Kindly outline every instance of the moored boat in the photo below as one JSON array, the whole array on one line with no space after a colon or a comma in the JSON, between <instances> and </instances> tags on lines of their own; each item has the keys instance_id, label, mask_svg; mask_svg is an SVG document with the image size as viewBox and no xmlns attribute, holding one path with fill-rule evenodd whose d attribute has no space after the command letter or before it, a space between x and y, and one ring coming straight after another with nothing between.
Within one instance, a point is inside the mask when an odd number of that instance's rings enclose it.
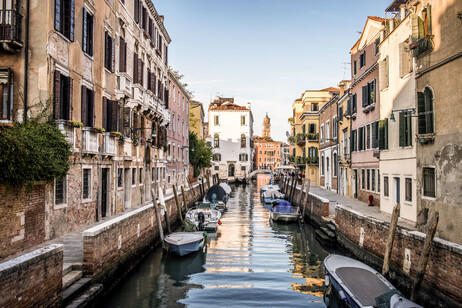
<instances>
[{"instance_id":1,"label":"moored boat","mask_svg":"<svg viewBox=\"0 0 462 308\"><path fill-rule=\"evenodd\" d=\"M196 226L197 230L204 231L216 232L217 227L220 222L221 215L220 211L214 209L210 209L210 204L208 208L202 208L200 203L198 208L189 210L185 215L185 219L189 219Z\"/></svg>"},{"instance_id":2,"label":"moored boat","mask_svg":"<svg viewBox=\"0 0 462 308\"><path fill-rule=\"evenodd\" d=\"M165 241L168 245L170 250L171 251L181 256L183 256L193 252L198 251L203 247L204 243L204 236L203 232L176 232L171 234L170 234L165 237Z\"/></svg>"},{"instance_id":3,"label":"moored boat","mask_svg":"<svg viewBox=\"0 0 462 308\"><path fill-rule=\"evenodd\" d=\"M284 198L284 194L277 190L267 190L263 192L262 191L261 198L262 196L262 201L267 204L277 204L283 201L286 201L282 198Z\"/></svg>"},{"instance_id":4,"label":"moored boat","mask_svg":"<svg viewBox=\"0 0 462 308\"><path fill-rule=\"evenodd\" d=\"M329 305L334 296L338 297L342 303L349 307L355 308L366 307L407 308L415 307L416 308L424 308L412 302L403 297L401 293L387 280L379 273L369 266L359 261L343 256L332 254L325 258L324 265L326 272L324 299L326 305Z\"/></svg>"},{"instance_id":5,"label":"moored boat","mask_svg":"<svg viewBox=\"0 0 462 308\"><path fill-rule=\"evenodd\" d=\"M290 202L286 201L282 201L272 207L270 211L270 215L271 219L275 221L286 222L297 222L300 216L300 211L298 207L293 207Z\"/></svg>"}]
</instances>

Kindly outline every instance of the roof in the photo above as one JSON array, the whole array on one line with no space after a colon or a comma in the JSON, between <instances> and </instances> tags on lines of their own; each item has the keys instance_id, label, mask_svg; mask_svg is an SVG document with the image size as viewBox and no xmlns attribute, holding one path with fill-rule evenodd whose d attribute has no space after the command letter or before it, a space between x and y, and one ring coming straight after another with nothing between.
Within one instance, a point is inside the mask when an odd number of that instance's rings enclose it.
<instances>
[{"instance_id":1,"label":"roof","mask_svg":"<svg viewBox=\"0 0 462 308\"><path fill-rule=\"evenodd\" d=\"M225 103L216 107L211 108L210 110L212 111L217 110L246 110L248 111L249 109L245 107L234 104L235 103L227 102L229 103Z\"/></svg>"},{"instance_id":2,"label":"roof","mask_svg":"<svg viewBox=\"0 0 462 308\"><path fill-rule=\"evenodd\" d=\"M385 21L385 19L380 17L374 16L368 16L369 19L379 22L381 22Z\"/></svg>"},{"instance_id":3,"label":"roof","mask_svg":"<svg viewBox=\"0 0 462 308\"><path fill-rule=\"evenodd\" d=\"M351 48L350 50L354 49L360 42L363 37L365 28L366 28L368 20L372 20L373 21L383 23L386 19L380 17L374 16L368 16L365 24L363 28L363 30L360 37Z\"/></svg>"},{"instance_id":4,"label":"roof","mask_svg":"<svg viewBox=\"0 0 462 308\"><path fill-rule=\"evenodd\" d=\"M320 90L321 91L338 92L340 92L340 89L338 88L333 87L330 87Z\"/></svg>"}]
</instances>

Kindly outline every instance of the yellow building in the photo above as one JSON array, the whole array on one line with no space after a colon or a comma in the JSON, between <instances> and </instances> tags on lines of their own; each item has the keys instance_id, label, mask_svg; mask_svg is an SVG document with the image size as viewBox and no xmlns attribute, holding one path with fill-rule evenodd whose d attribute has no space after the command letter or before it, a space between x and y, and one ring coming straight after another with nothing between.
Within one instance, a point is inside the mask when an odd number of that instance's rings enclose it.
<instances>
[{"instance_id":1,"label":"yellow building","mask_svg":"<svg viewBox=\"0 0 462 308\"><path fill-rule=\"evenodd\" d=\"M291 135L288 141L294 146L293 151L290 159L294 166L298 167L298 170L305 173L305 178L309 178L312 185L319 186L319 137L319 133L318 129L319 125L319 111L332 97L333 92L338 93L339 89L330 87L322 90L308 90L303 93L300 99L295 100L293 104L293 117L289 119L291 126Z\"/></svg>"},{"instance_id":2,"label":"yellow building","mask_svg":"<svg viewBox=\"0 0 462 308\"><path fill-rule=\"evenodd\" d=\"M198 137L199 139L204 140L205 140L206 134L204 128L204 111L202 103L195 101L191 100L189 106L189 115L190 113L189 120L190 118L189 125L189 131L195 133Z\"/></svg>"}]
</instances>

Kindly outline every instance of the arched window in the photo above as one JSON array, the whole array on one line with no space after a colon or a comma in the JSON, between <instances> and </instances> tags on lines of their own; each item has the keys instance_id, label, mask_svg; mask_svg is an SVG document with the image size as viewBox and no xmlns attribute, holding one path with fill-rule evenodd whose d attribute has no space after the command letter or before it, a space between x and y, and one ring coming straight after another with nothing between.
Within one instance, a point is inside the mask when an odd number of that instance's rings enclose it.
<instances>
[{"instance_id":1,"label":"arched window","mask_svg":"<svg viewBox=\"0 0 462 308\"><path fill-rule=\"evenodd\" d=\"M245 148L246 146L246 138L245 134L241 134L241 148Z\"/></svg>"},{"instance_id":2,"label":"arched window","mask_svg":"<svg viewBox=\"0 0 462 308\"><path fill-rule=\"evenodd\" d=\"M418 92L418 134L427 134L434 133L433 116L434 118L433 105L433 92L431 88L425 86L424 92Z\"/></svg>"},{"instance_id":3,"label":"arched window","mask_svg":"<svg viewBox=\"0 0 462 308\"><path fill-rule=\"evenodd\" d=\"M214 147L217 148L219 147L219 136L220 135L216 134L214 136Z\"/></svg>"}]
</instances>

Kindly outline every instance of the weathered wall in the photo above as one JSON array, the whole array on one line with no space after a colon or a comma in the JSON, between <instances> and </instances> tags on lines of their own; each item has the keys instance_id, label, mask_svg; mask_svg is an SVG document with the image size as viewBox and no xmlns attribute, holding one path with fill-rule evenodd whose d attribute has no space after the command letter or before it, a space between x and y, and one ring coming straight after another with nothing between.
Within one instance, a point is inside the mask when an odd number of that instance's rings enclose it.
<instances>
[{"instance_id":1,"label":"weathered wall","mask_svg":"<svg viewBox=\"0 0 462 308\"><path fill-rule=\"evenodd\" d=\"M335 220L339 234L349 240L352 244L345 242L341 243L348 249L353 251L357 248L350 245L362 248L356 256L365 260L367 252L379 258L379 264L375 264L381 267L389 231L389 223L376 220L346 208L337 204ZM462 303L462 269L459 264L462 264L462 246L436 238L434 239L424 279L425 284L441 293L439 296L434 296L436 301L443 293L457 302ZM395 275L403 273L414 278L425 238L425 234L417 231L409 231L398 228L395 238L390 262L395 271ZM425 301L430 300L426 294L419 294L419 298ZM410 285L398 286L405 290L410 288Z\"/></svg>"},{"instance_id":2,"label":"weathered wall","mask_svg":"<svg viewBox=\"0 0 462 308\"><path fill-rule=\"evenodd\" d=\"M62 299L62 279L63 249L62 245L50 245L0 264L0 307L60 307Z\"/></svg>"},{"instance_id":3,"label":"weathered wall","mask_svg":"<svg viewBox=\"0 0 462 308\"><path fill-rule=\"evenodd\" d=\"M45 188L47 184L42 183L31 186L30 190L23 188L20 192L0 184L0 259L28 249L45 241Z\"/></svg>"}]
</instances>

